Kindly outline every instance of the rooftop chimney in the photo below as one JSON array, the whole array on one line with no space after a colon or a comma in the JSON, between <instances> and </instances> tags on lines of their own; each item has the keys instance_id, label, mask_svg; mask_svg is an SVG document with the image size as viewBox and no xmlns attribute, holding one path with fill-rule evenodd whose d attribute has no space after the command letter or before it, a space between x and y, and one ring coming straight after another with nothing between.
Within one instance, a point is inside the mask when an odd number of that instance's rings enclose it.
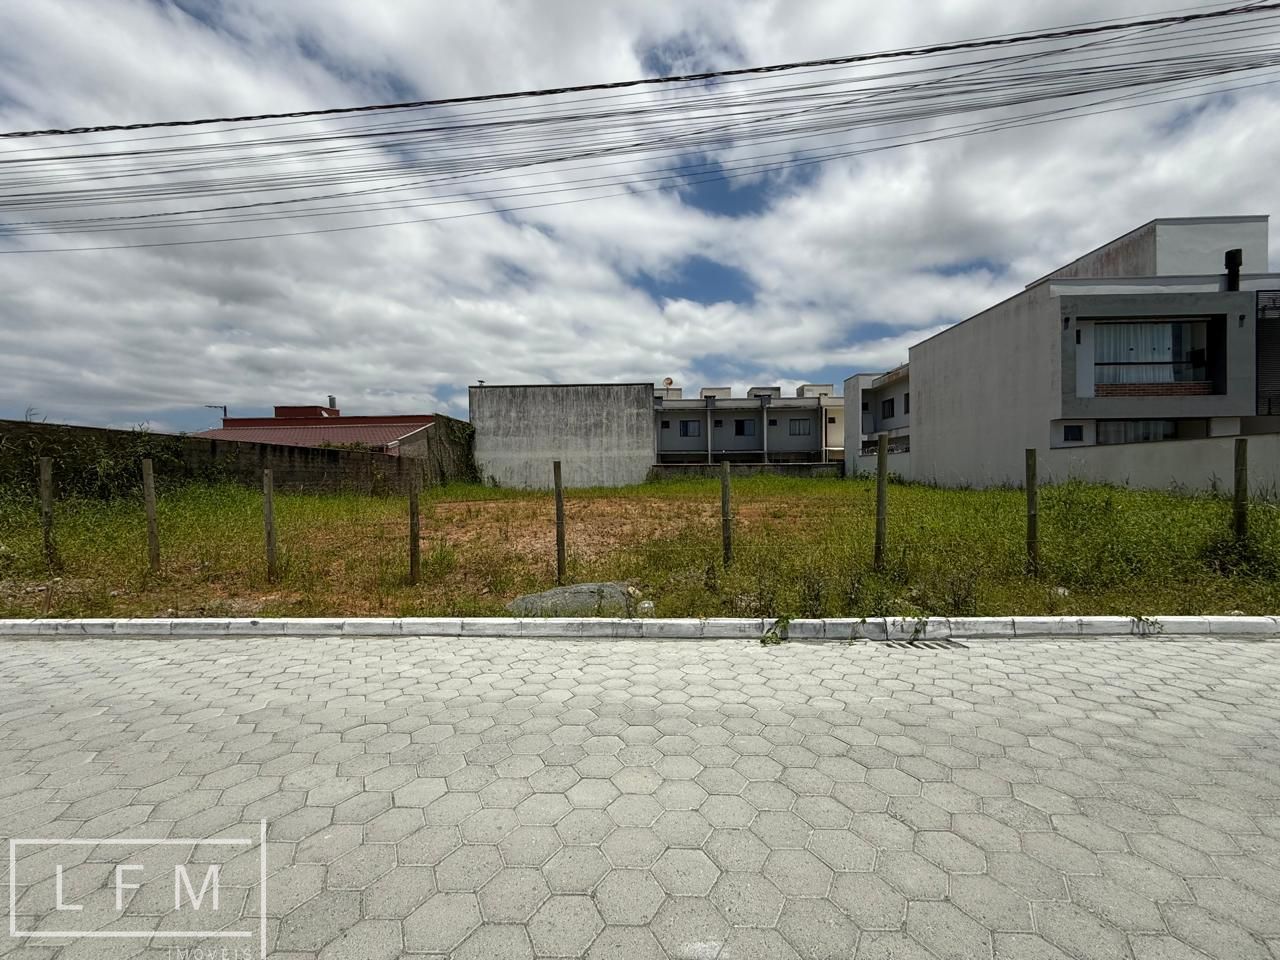
<instances>
[{"instance_id":1,"label":"rooftop chimney","mask_svg":"<svg viewBox=\"0 0 1280 960\"><path fill-rule=\"evenodd\" d=\"M1242 264L1242 248L1227 250L1225 256L1226 280L1226 291L1239 291L1240 272Z\"/></svg>"},{"instance_id":2,"label":"rooftop chimney","mask_svg":"<svg viewBox=\"0 0 1280 960\"><path fill-rule=\"evenodd\" d=\"M328 407L331 409L336 409L336 397L333 395L328 395Z\"/></svg>"}]
</instances>

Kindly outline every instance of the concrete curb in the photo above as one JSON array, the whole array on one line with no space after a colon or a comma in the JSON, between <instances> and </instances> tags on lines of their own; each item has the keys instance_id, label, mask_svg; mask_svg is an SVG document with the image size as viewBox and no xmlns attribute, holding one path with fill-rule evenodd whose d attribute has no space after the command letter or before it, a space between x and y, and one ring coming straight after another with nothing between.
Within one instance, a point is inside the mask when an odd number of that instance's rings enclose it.
<instances>
[{"instance_id":1,"label":"concrete curb","mask_svg":"<svg viewBox=\"0 0 1280 960\"><path fill-rule=\"evenodd\" d=\"M759 639L776 626L777 620L756 618L661 619L587 618L283 618L139 619L0 619L0 637L211 636L425 636L675 640L704 639ZM788 640L811 641L1077 638L1095 637L1156 639L1186 636L1243 637L1280 637L1280 617L1221 617L1179 616L1143 617L1077 617L793 619L780 631Z\"/></svg>"}]
</instances>

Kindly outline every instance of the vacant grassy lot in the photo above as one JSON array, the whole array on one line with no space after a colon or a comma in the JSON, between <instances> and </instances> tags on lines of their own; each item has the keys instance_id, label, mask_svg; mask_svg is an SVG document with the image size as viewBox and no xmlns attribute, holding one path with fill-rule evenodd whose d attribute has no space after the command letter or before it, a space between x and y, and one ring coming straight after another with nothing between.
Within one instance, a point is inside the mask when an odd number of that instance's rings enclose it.
<instances>
[{"instance_id":1,"label":"vacant grassy lot","mask_svg":"<svg viewBox=\"0 0 1280 960\"><path fill-rule=\"evenodd\" d=\"M925 615L1274 613L1280 609L1280 511L1274 503L1253 505L1250 541L1241 547L1229 540L1230 504L1224 500L1070 484L1041 491L1042 576L1024 574L1024 495L1018 490L951 491L908 485L890 486L887 570L871 572L875 489L870 481L758 477L734 480L735 562L727 571L721 564L718 481L671 481L618 490L571 491L567 496L570 575L575 580L628 579L655 601L659 615L826 616ZM159 508L164 569L157 577L146 572L145 524L140 499L60 502L55 516L61 569L51 573L44 564L36 503L0 494L0 616L313 615L497 615L513 596L554 585L554 513L551 495L467 486L425 492L422 528L423 584L408 586L406 499L343 495L276 495L282 577L278 585L266 583L260 494L236 486L191 486L162 493Z\"/></svg>"}]
</instances>

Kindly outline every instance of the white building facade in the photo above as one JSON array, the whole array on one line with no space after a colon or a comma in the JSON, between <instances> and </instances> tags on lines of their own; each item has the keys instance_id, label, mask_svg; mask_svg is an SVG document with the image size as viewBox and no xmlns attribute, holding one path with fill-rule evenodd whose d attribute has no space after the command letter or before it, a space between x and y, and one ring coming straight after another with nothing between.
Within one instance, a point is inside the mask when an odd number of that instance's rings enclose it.
<instances>
[{"instance_id":1,"label":"white building facade","mask_svg":"<svg viewBox=\"0 0 1280 960\"><path fill-rule=\"evenodd\" d=\"M1207 485L1188 459L1186 472L1177 470L1178 450L1222 464L1215 438L1264 436L1259 451L1280 433L1280 274L1268 274L1268 219L1264 216L1154 220L1030 284L1018 294L910 348L908 365L877 380L850 378L845 387L861 392L867 440L883 432L910 438L896 446L910 461L900 461L893 471L911 479L951 486L984 486L1021 483L1027 447L1044 451L1045 477L1064 480L1067 475L1146 486ZM889 375L910 386L909 413L899 399L891 419L883 418ZM850 457L864 472L873 459ZM1182 441L1207 441L1196 448L1175 446ZM1159 451L1152 444L1175 444Z\"/></svg>"}]
</instances>

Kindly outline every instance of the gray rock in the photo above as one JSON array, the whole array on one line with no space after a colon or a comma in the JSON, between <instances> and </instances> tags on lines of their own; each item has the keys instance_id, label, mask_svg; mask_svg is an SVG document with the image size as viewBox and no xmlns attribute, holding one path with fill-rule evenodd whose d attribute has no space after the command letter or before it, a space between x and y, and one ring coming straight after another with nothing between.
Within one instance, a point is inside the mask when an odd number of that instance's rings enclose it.
<instances>
[{"instance_id":1,"label":"gray rock","mask_svg":"<svg viewBox=\"0 0 1280 960\"><path fill-rule=\"evenodd\" d=\"M634 604L635 591L626 584L617 582L575 584L556 588L541 593L519 596L506 606L509 612L517 616L629 616Z\"/></svg>"}]
</instances>

